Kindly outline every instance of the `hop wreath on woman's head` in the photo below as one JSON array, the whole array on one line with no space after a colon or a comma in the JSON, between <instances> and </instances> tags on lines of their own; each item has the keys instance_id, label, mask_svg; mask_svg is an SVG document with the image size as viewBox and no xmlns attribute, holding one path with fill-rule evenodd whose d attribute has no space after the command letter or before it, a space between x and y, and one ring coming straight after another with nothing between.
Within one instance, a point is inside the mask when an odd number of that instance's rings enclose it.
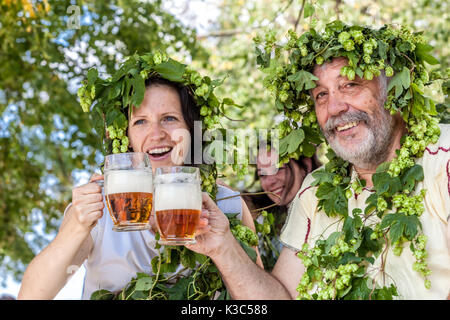
<instances>
[{"instance_id":1,"label":"hop wreath on woman's head","mask_svg":"<svg viewBox=\"0 0 450 320\"><path fill-rule=\"evenodd\" d=\"M159 52L135 55L128 58L116 72L109 78L104 80L100 78L96 69L90 69L78 92L81 106L84 112L91 112L94 126L103 143L103 154L128 152L129 140L126 134L129 116L133 108L139 108L144 98L146 80L156 76L186 86L193 97L199 110L204 130L212 129L219 123L220 115L224 114L224 105L235 105L231 99L226 98L221 101L214 95L214 89L221 84L222 80L211 80L208 76L203 77L196 71L179 62L174 60ZM215 164L200 164L203 190L207 191L214 198L216 191L215 182L217 175L217 170ZM207 141L202 144L205 149L213 141Z\"/></svg>"},{"instance_id":2,"label":"hop wreath on woman's head","mask_svg":"<svg viewBox=\"0 0 450 320\"><path fill-rule=\"evenodd\" d=\"M337 57L346 57L349 63L340 70L341 75L353 80L357 76L370 81L384 72L389 79L385 108L393 114L400 113L405 121L408 132L401 140L402 146L397 155L391 162L380 165L373 176L374 192L367 200L368 207L352 211L353 219L348 212L348 200L352 195L361 193L366 182L352 176L349 163L337 157L330 148L327 154L329 161L324 167L313 174L319 206L329 216L341 216L344 221L342 231L325 240L317 240L314 249L307 245L298 253L307 269L298 287L299 299L386 298L397 294L395 286L368 289L365 282L367 263L374 263L374 257L364 255L368 252L379 253L385 249L384 238L388 238L395 254L400 255L405 242L410 242L410 247L416 259L413 268L425 277L425 287L430 287L427 277L430 273L427 265L425 248L426 238L421 232L419 217L423 212L424 189L412 196L418 181L423 180L423 168L413 160L422 156L428 144L437 142L440 132L435 104L432 99L424 95L424 88L430 81L425 63L438 64L437 60L429 53L432 49L420 33L414 33L406 28L396 28L387 25L377 30L359 26L347 26L339 20L326 25L324 33L320 33L313 29L299 36L293 31L289 32L286 45L276 45L274 36L268 33L263 41L259 38L255 39L258 64L267 75L263 84L275 95L275 106L286 118L279 125L281 136L279 153L281 163L288 162L290 157L311 156L315 153L315 145L324 141L315 116L313 100L310 93L318 79L312 73L313 68ZM377 214L381 222L375 225L367 225L363 215ZM312 295L308 292L315 284L319 290ZM398 226L408 223L400 233ZM363 247L370 243L371 248ZM342 263L344 257L348 263Z\"/></svg>"},{"instance_id":3,"label":"hop wreath on woman's head","mask_svg":"<svg viewBox=\"0 0 450 320\"><path fill-rule=\"evenodd\" d=\"M145 92L145 81L150 78L157 77L186 86L196 103L203 125L203 130L215 129L226 106L237 106L230 98L219 100L212 91L223 82L202 76L197 72L159 52L140 55L134 55L127 59L111 78L104 80L99 78L97 69L90 69L78 92L83 111L91 113L95 129L102 140L103 154L127 152L129 141L125 134L128 126L127 113L132 112L132 108L139 107L143 100ZM118 294L103 290L95 291L90 299L212 299L219 292L221 297L228 297L225 287L216 268L210 259L181 246L165 246L151 261L153 274L138 273ZM257 237L249 228L241 225L241 221L234 216L228 217L233 234L248 252L254 251L251 247L257 245ZM216 163L199 165L202 182L202 190L207 192L214 200L217 193L216 179L217 175ZM212 141L212 139L203 143L202 147L205 151ZM183 273L186 268L192 271L188 276ZM176 270L182 270L174 275ZM161 249L157 244L156 249Z\"/></svg>"}]
</instances>

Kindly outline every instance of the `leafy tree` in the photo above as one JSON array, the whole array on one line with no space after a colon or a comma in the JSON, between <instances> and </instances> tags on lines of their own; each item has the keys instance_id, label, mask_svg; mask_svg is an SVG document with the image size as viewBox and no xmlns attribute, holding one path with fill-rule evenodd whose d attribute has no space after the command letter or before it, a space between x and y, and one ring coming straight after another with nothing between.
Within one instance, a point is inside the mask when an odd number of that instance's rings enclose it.
<instances>
[{"instance_id":1,"label":"leafy tree","mask_svg":"<svg viewBox=\"0 0 450 320\"><path fill-rule=\"evenodd\" d=\"M90 67L95 65L108 74L128 55L150 51L155 48L191 58L207 59L207 53L197 41L195 29L184 27L177 18L163 9L161 1L78 1L0 1L0 47L0 113L0 182L0 257L2 274L13 274L19 278L25 266L48 240L38 234L54 232L59 224L62 213L71 198L71 189L76 180L76 175L82 170L93 172L102 160L99 150L99 140L93 131L87 115L83 113L77 101L76 90ZM38 224L44 230L37 230Z\"/></svg>"}]
</instances>

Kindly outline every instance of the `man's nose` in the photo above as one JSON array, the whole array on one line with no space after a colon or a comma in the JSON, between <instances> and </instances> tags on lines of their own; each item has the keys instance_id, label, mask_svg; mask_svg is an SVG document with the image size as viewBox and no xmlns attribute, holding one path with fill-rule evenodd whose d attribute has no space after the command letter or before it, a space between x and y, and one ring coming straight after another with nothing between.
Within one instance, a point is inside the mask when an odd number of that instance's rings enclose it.
<instances>
[{"instance_id":1,"label":"man's nose","mask_svg":"<svg viewBox=\"0 0 450 320\"><path fill-rule=\"evenodd\" d=\"M339 91L340 90L333 90L335 91L330 91L328 99L328 112L329 116L336 116L348 110L349 106L346 99L345 98Z\"/></svg>"}]
</instances>

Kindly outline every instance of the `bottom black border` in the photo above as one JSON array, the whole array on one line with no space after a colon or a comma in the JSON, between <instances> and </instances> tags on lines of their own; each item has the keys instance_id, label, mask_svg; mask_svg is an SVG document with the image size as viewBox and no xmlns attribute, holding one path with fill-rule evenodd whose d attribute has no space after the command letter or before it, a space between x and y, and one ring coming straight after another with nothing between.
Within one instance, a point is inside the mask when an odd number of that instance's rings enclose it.
<instances>
[{"instance_id":1,"label":"bottom black border","mask_svg":"<svg viewBox=\"0 0 450 320\"><path fill-rule=\"evenodd\" d=\"M372 316L393 315L397 312L403 317L409 314L417 316L417 312L428 310L436 310L436 307L449 308L445 301L433 301L429 300L423 301L263 301L259 300L231 301L103 301L72 301L56 300L54 301L0 301L0 307L5 315L9 308L17 316L23 313L29 313L35 316L51 317L76 316L88 319L97 314L101 315L104 319L110 315L115 319L119 317L135 318L140 317L159 317L163 320L192 319L251 319L274 320L292 318L306 318L314 315L320 318L328 314L333 317L350 316ZM42 313L45 308L47 312Z\"/></svg>"}]
</instances>

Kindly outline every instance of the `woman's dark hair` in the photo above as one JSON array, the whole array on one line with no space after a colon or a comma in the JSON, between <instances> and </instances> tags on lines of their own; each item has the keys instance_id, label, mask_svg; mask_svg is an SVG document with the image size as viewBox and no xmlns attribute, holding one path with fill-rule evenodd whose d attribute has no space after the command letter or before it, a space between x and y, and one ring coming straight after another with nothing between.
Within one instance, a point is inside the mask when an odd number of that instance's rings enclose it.
<instances>
[{"instance_id":1,"label":"woman's dark hair","mask_svg":"<svg viewBox=\"0 0 450 320\"><path fill-rule=\"evenodd\" d=\"M176 83L160 77L160 76L149 77L145 82L146 89L155 86L162 85L170 87L176 90L179 96L181 105L181 109L184 120L188 127L191 139L191 145L190 152L187 156L185 160L187 164L193 163L194 145L193 141L194 133L194 121L201 121L199 108L197 106L194 98L189 88L181 83ZM124 113L128 116L128 110Z\"/></svg>"}]
</instances>

